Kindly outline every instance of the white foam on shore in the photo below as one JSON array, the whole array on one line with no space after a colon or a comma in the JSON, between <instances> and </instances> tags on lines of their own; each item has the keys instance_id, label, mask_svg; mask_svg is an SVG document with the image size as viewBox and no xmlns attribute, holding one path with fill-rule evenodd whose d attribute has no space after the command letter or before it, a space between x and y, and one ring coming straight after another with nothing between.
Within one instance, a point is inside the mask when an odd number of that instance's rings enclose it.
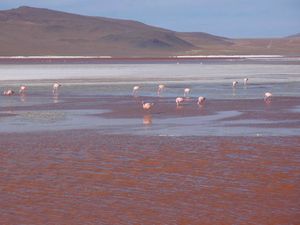
<instances>
[{"instance_id":1,"label":"white foam on shore","mask_svg":"<svg viewBox=\"0 0 300 225\"><path fill-rule=\"evenodd\" d=\"M225 58L223 59L232 58L238 58L236 59L245 58L282 58L286 56L280 55L180 55L178 56L174 56L174 58L212 58L210 59L217 58Z\"/></svg>"},{"instance_id":2,"label":"white foam on shore","mask_svg":"<svg viewBox=\"0 0 300 225\"><path fill-rule=\"evenodd\" d=\"M158 59L161 58L171 58L185 59L189 58L210 59L229 59L227 58L234 59L249 59L253 58L258 59L279 58L277 59L284 58L290 58L290 57L282 55L176 55L178 56L157 57ZM121 57L104 56L64 56L43 55L39 56L0 56L0 59L116 59L120 58ZM128 55L128 59L135 59L137 58L132 58ZM300 58L298 57L293 57L296 58ZM147 57L144 58L147 59Z\"/></svg>"},{"instance_id":3,"label":"white foam on shore","mask_svg":"<svg viewBox=\"0 0 300 225\"><path fill-rule=\"evenodd\" d=\"M113 58L110 56L0 56L0 59L108 59Z\"/></svg>"}]
</instances>

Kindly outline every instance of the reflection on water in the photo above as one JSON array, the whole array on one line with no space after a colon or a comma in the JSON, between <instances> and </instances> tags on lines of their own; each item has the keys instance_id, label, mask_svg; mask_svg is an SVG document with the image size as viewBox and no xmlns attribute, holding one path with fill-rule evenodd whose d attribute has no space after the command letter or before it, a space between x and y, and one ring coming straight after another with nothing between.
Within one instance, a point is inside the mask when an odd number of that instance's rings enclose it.
<instances>
[{"instance_id":1,"label":"reflection on water","mask_svg":"<svg viewBox=\"0 0 300 225\"><path fill-rule=\"evenodd\" d=\"M27 101L27 96L24 94L20 94L20 100L23 104L24 103Z\"/></svg>"},{"instance_id":2,"label":"reflection on water","mask_svg":"<svg viewBox=\"0 0 300 225\"><path fill-rule=\"evenodd\" d=\"M232 89L232 96L236 96L236 88L234 86Z\"/></svg>"},{"instance_id":3,"label":"reflection on water","mask_svg":"<svg viewBox=\"0 0 300 225\"><path fill-rule=\"evenodd\" d=\"M136 118L107 118L100 116L107 111L99 110L76 110L24 111L15 111L16 116L4 117L1 122L0 132L15 132L20 133L34 131L52 131L79 129L91 129L96 130L101 133L112 134L127 134L136 135L165 136L255 136L259 134L262 136L281 136L300 135L300 127L298 126L299 120L280 120L250 119L249 120L241 119L237 120L233 118L244 115L238 111L220 111L216 113L206 115L205 110L203 106L199 106L199 111L202 115L190 117L155 118L155 122L153 125L153 115L150 113L143 116L142 124L140 119ZM280 127L275 125L280 123ZM294 126L289 126L294 123Z\"/></svg>"},{"instance_id":4,"label":"reflection on water","mask_svg":"<svg viewBox=\"0 0 300 225\"><path fill-rule=\"evenodd\" d=\"M183 109L184 106L181 104L180 105L176 105L176 110L180 110L179 111Z\"/></svg>"},{"instance_id":5,"label":"reflection on water","mask_svg":"<svg viewBox=\"0 0 300 225\"><path fill-rule=\"evenodd\" d=\"M150 114L146 114L145 116L144 114L143 120L143 124L148 126L152 124L152 115Z\"/></svg>"},{"instance_id":6,"label":"reflection on water","mask_svg":"<svg viewBox=\"0 0 300 225\"><path fill-rule=\"evenodd\" d=\"M59 94L58 93L54 93L53 96L53 102L54 104L59 102Z\"/></svg>"},{"instance_id":7,"label":"reflection on water","mask_svg":"<svg viewBox=\"0 0 300 225\"><path fill-rule=\"evenodd\" d=\"M205 111L205 107L206 103L204 102L205 103L198 104L199 111L202 113L206 112Z\"/></svg>"}]
</instances>

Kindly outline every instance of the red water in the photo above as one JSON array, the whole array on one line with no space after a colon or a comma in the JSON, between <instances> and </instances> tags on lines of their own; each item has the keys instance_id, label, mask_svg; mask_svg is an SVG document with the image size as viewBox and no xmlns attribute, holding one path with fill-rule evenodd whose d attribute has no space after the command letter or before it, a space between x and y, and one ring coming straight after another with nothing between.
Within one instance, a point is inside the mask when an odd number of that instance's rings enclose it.
<instances>
[{"instance_id":1,"label":"red water","mask_svg":"<svg viewBox=\"0 0 300 225\"><path fill-rule=\"evenodd\" d=\"M154 137L112 136L100 135L92 131L67 131L55 133L23 134L0 134L0 224L135 224L300 224L300 137L257 137L253 138L187 137Z\"/></svg>"}]
</instances>

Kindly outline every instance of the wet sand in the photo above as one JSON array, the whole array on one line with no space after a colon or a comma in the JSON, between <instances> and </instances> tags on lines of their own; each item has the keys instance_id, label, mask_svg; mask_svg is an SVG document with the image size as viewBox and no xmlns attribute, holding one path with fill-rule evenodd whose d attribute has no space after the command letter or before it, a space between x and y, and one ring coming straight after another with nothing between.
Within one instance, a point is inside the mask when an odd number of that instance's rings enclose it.
<instances>
[{"instance_id":1,"label":"wet sand","mask_svg":"<svg viewBox=\"0 0 300 225\"><path fill-rule=\"evenodd\" d=\"M154 137L119 135L101 135L95 131L79 130L40 133L0 134L0 177L0 224L7 224L298 224L300 217L300 186L299 182L300 172L300 137Z\"/></svg>"}]
</instances>

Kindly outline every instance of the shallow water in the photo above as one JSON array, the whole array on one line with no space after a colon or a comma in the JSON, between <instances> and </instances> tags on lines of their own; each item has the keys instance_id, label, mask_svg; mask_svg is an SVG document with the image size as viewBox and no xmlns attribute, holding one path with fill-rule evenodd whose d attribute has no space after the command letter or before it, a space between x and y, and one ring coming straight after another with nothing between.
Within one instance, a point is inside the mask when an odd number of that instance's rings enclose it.
<instances>
[{"instance_id":1,"label":"shallow water","mask_svg":"<svg viewBox=\"0 0 300 225\"><path fill-rule=\"evenodd\" d=\"M299 66L253 65L210 65L184 65L55 65L0 66L0 89L7 87L17 88L22 82L30 87L26 96L0 97L0 224L171 224L298 224L299 218L300 131ZM187 86L192 88L190 101L181 107L176 107L174 99ZM140 109L140 102L143 98L154 102L159 106L152 111L146 113ZM51 85L55 79L62 79L63 86L58 96L52 96ZM232 79L243 79L245 74L251 79L246 87L240 85L234 90L231 86ZM164 81L168 87L161 97L156 97L157 80ZM207 105L200 107L195 104L196 96L201 95L207 96ZM141 85L140 97L129 96L134 84ZM274 101L264 102L262 98L265 91L273 91ZM93 79L82 79L82 73ZM190 71L189 80L184 79ZM118 112L110 115L112 109Z\"/></svg>"},{"instance_id":2,"label":"shallow water","mask_svg":"<svg viewBox=\"0 0 300 225\"><path fill-rule=\"evenodd\" d=\"M54 65L0 65L0 89L9 88L17 89L19 85L24 84L30 86L30 94L45 94L50 92L53 81L60 80L64 87L63 92L67 94L78 95L126 95L131 94L133 85L141 85L140 95L149 96L156 96L157 84L162 83L168 86L163 96L179 96L183 94L183 88L188 87L192 89L191 96L196 96L203 95L209 98L260 98L265 91L270 91L277 95L292 96L299 96L300 76L300 65L287 65L239 64L233 64L169 64L98 64L70 65L66 64ZM235 79L240 82L237 88L233 89L231 84ZM243 80L245 77L249 77L249 85L243 86Z\"/></svg>"},{"instance_id":3,"label":"shallow water","mask_svg":"<svg viewBox=\"0 0 300 225\"><path fill-rule=\"evenodd\" d=\"M190 137L186 138L103 135L93 131L71 131L65 132L10 134L0 135L0 161L1 165L0 194L0 219L3 224L132 224L275 224L298 224L299 218L299 138L285 137L225 138L204 137L206 138Z\"/></svg>"},{"instance_id":4,"label":"shallow water","mask_svg":"<svg viewBox=\"0 0 300 225\"><path fill-rule=\"evenodd\" d=\"M124 134L154 136L300 136L300 120L277 120L273 121L262 119L235 120L231 121L230 118L243 114L238 111L220 111L215 114L189 117L161 118L157 118L148 113L140 118L107 118L101 117L101 114L108 111L102 110L51 110L43 111L18 111L16 116L0 117L0 132L13 132L22 133L26 132L47 131L72 130L83 129L91 129L103 134ZM289 127L289 124L299 124L295 127ZM280 122L284 125L276 127Z\"/></svg>"},{"instance_id":5,"label":"shallow water","mask_svg":"<svg viewBox=\"0 0 300 225\"><path fill-rule=\"evenodd\" d=\"M147 135L167 135L171 136L192 135L212 135L221 136L228 135L233 136L238 135L247 136L264 135L268 136L281 135L299 135L300 131L298 127L289 128L285 127L276 128L263 126L269 121L254 119L250 121L239 121L234 123L218 121L218 116L222 114L226 118L231 109L220 110L214 115L190 118L186 117L171 119L153 117L148 115L149 119L143 117L132 119L111 119L88 116L96 112L92 110L64 110L55 111L56 104L72 104L81 99L81 105L85 104L82 99L96 99L101 104L101 99L107 96L115 96L114 101L118 102L118 97L128 96L132 95L132 87L140 84L139 98L156 97L158 102L163 102L165 98L171 99L183 95L183 89L188 86L192 90L190 96L193 102L199 96L205 96L208 100L221 99L235 100L256 99L262 99L265 92L272 92L275 97L300 97L300 65L288 65L240 64L236 63L228 64L194 64L93 64L73 65L64 64L56 65L0 65L0 90L2 91L7 88L18 89L19 85L24 84L28 86L27 95L10 97L0 96L0 112L17 115L0 119L1 126L0 132L21 132L45 130L78 129L95 129L112 133L129 133ZM63 85L58 95L53 96L51 87L54 80L59 80ZM158 83L164 83L166 87L161 96L157 98L157 87ZM47 106L47 110L35 112L31 107ZM232 80L239 80L239 85L233 89ZM242 80L246 77L250 78L248 84L244 85ZM258 123L258 127L249 127L248 125ZM129 100L128 105L134 105L134 100ZM290 108L291 112L297 113L296 108ZM234 113L241 113L241 108ZM51 125L47 125L48 119ZM273 121L273 126L277 121Z\"/></svg>"}]
</instances>

